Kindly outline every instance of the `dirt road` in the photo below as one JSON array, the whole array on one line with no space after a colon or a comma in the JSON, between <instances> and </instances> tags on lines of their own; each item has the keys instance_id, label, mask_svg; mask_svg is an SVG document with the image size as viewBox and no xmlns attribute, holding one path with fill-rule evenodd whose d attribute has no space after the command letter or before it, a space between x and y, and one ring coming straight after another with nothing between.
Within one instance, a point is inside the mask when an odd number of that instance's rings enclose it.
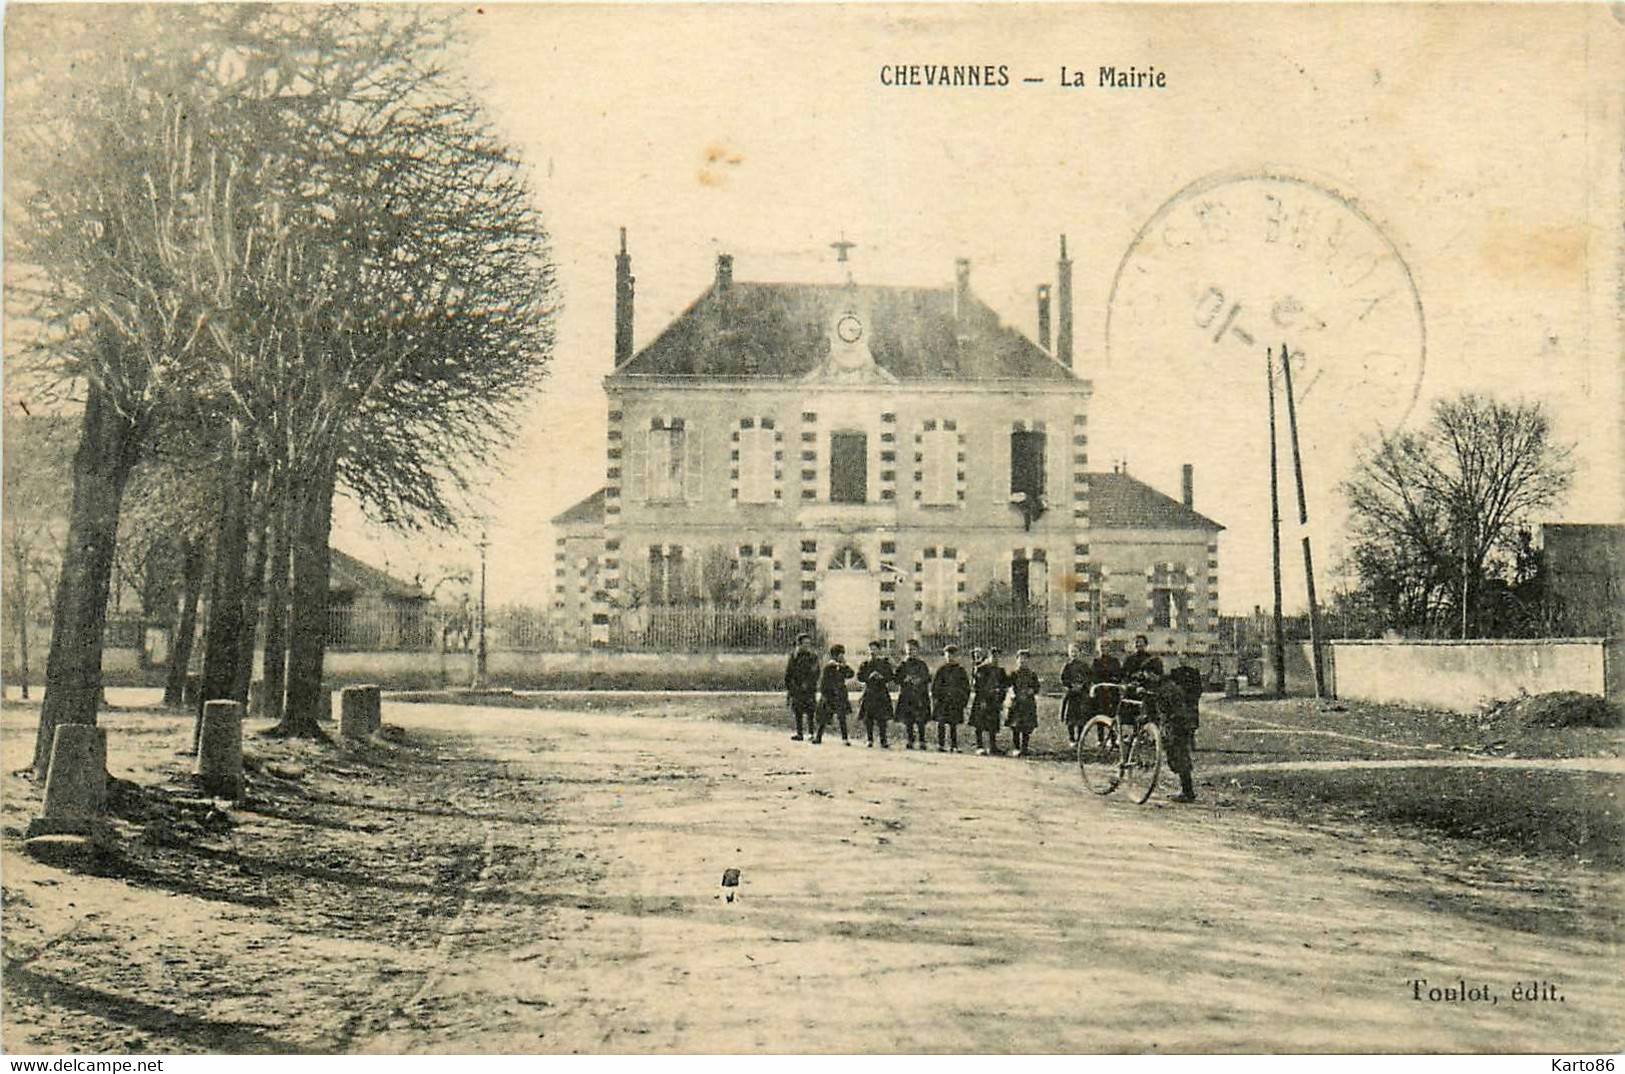
<instances>
[{"instance_id":1,"label":"dirt road","mask_svg":"<svg viewBox=\"0 0 1625 1074\"><path fill-rule=\"evenodd\" d=\"M413 730L478 730L480 751L503 762L490 779L475 780L462 802L480 822L486 866L418 991L378 1033L354 1040L355 1050L604 1051L1124 1051L1299 1050L1592 1051L1621 1045L1617 1014L1625 1005L1616 954L1603 943L1522 933L1428 907L1425 877L1392 846L1361 845L1242 816L1163 803L1138 808L1085 795L1070 768L1000 759L798 743L773 730L697 721L398 705L389 718ZM1486 986L1496 1002L1414 999L1415 979L1429 987ZM1515 984L1554 981L1562 1000L1513 1002ZM732 903L719 883L728 867L742 870Z\"/></svg>"},{"instance_id":2,"label":"dirt road","mask_svg":"<svg viewBox=\"0 0 1625 1074\"><path fill-rule=\"evenodd\" d=\"M23 780L37 709L3 713L5 934L3 1044L11 1052L313 1052L1518 1051L1579 1053L1619 1049L1625 996L1615 949L1597 933L1556 927L1541 907L1618 897L1615 879L1557 881L1537 859L1507 855L1463 872L1419 841L1266 820L1231 808L1098 800L1063 763L793 743L784 731L714 719L390 704L385 719L405 729L405 742L331 746L249 740L261 764L251 805L227 818L186 805L188 717L146 710L107 713L112 769L142 791L120 815L124 857L102 870L61 870L19 854L20 832L38 805L38 788ZM1418 979L1428 988L1484 987L1496 1002L1413 999ZM1514 1002L1514 985L1551 982L1562 999ZM741 870L733 901L720 883L727 868Z\"/></svg>"}]
</instances>

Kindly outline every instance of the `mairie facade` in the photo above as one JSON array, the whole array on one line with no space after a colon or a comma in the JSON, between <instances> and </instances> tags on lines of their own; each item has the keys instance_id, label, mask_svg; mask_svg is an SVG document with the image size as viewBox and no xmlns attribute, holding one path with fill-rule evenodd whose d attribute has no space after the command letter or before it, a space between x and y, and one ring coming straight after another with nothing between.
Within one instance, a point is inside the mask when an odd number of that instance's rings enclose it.
<instances>
[{"instance_id":1,"label":"mairie facade","mask_svg":"<svg viewBox=\"0 0 1625 1074\"><path fill-rule=\"evenodd\" d=\"M718 257L713 285L641 351L632 352L633 281L624 236L617 264L617 363L604 382L609 407L604 488L559 517L554 612L576 637L609 645L619 623L668 605L733 605L811 624L824 639L860 646L872 638L954 637L972 613L1016 616L1048 641L1126 639L1144 631L1161 651L1205 652L1217 632L1217 524L1190 509L1190 470L1183 504L1121 473L1095 473L1089 468L1089 383L1072 369L1070 262L1061 243L1056 346L1049 348L1050 289L1039 288L1040 342L1007 326L972 292L968 262L958 262L952 284L939 287L882 287L859 283L797 284L735 280L731 256Z\"/></svg>"}]
</instances>

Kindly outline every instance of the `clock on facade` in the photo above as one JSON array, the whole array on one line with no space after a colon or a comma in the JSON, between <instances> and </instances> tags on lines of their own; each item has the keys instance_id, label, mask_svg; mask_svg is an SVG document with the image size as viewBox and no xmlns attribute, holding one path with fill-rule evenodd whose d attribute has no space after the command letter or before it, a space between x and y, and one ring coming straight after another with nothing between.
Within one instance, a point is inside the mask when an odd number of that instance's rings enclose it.
<instances>
[{"instance_id":1,"label":"clock on facade","mask_svg":"<svg viewBox=\"0 0 1625 1074\"><path fill-rule=\"evenodd\" d=\"M857 316L849 313L841 317L837 324L837 332L841 340L848 344L854 344L860 339L863 333L863 325Z\"/></svg>"}]
</instances>

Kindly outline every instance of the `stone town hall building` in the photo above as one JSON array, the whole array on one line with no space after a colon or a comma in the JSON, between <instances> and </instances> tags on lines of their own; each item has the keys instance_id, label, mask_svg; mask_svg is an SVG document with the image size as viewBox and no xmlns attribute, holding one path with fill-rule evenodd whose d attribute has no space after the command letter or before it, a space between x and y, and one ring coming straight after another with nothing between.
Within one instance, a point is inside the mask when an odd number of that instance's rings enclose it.
<instances>
[{"instance_id":1,"label":"stone town hall building","mask_svg":"<svg viewBox=\"0 0 1625 1074\"><path fill-rule=\"evenodd\" d=\"M1037 624L1056 647L1069 638L1123 642L1144 631L1160 651L1196 653L1214 645L1218 626L1217 523L1192 510L1189 466L1181 503L1124 474L1089 469L1089 382L1073 369L1071 264L1062 237L1055 298L1056 342L1049 347L1050 287L1040 286L1038 342L1005 325L971 290L969 262L960 260L951 286L919 287L758 282L735 279L732 257L718 256L714 283L640 352L632 350L634 283L623 230L616 265L616 361L604 384L608 400L606 483L600 491L558 516L553 615L576 641L607 644L617 617L701 599L724 557L760 580L743 598L766 615L807 618L824 638L861 646L871 638L955 637L967 610L993 596Z\"/></svg>"}]
</instances>

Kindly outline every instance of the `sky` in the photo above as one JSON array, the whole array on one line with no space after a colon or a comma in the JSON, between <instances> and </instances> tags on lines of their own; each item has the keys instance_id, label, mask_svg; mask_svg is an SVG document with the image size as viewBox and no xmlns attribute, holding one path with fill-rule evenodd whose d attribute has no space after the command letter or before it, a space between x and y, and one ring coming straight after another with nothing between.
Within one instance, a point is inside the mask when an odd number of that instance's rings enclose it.
<instances>
[{"instance_id":1,"label":"sky","mask_svg":"<svg viewBox=\"0 0 1625 1074\"><path fill-rule=\"evenodd\" d=\"M1622 518L1621 145L1625 23L1606 6L1095 6L543 7L492 4L471 17L465 63L497 125L532 166L537 201L549 228L564 300L551 374L488 497L490 599L543 602L551 578L552 516L603 484L605 409L600 381L613 365L613 263L619 227L627 228L637 283L636 343L642 347L710 284L716 254L732 253L739 280L835 280L830 242L850 238L859 281L949 285L956 257L972 261L972 288L1009 323L1035 336L1034 287L1054 279L1059 234L1075 259L1076 371L1094 383L1090 453L1097 470L1125 462L1131 474L1177 497L1181 462L1195 465L1197 508L1221 523L1221 604L1230 614L1268 603L1270 579L1265 346L1289 343L1297 357L1304 477L1323 594L1343 549L1344 503L1337 492L1361 437L1423 420L1430 401L1468 390L1542 402L1576 452L1574 492L1555 516L1574 522ZM372 530L342 506L335 544L426 583L477 558L472 537L408 542ZM1011 85L993 88L882 85L886 65L1006 65ZM1132 66L1166 75L1163 88L1101 89L1098 68ZM1299 544L1282 413L1283 546ZM1287 608L1304 604L1295 553L1288 562ZM1085 73L1089 87L1062 89L1061 68Z\"/></svg>"}]
</instances>

